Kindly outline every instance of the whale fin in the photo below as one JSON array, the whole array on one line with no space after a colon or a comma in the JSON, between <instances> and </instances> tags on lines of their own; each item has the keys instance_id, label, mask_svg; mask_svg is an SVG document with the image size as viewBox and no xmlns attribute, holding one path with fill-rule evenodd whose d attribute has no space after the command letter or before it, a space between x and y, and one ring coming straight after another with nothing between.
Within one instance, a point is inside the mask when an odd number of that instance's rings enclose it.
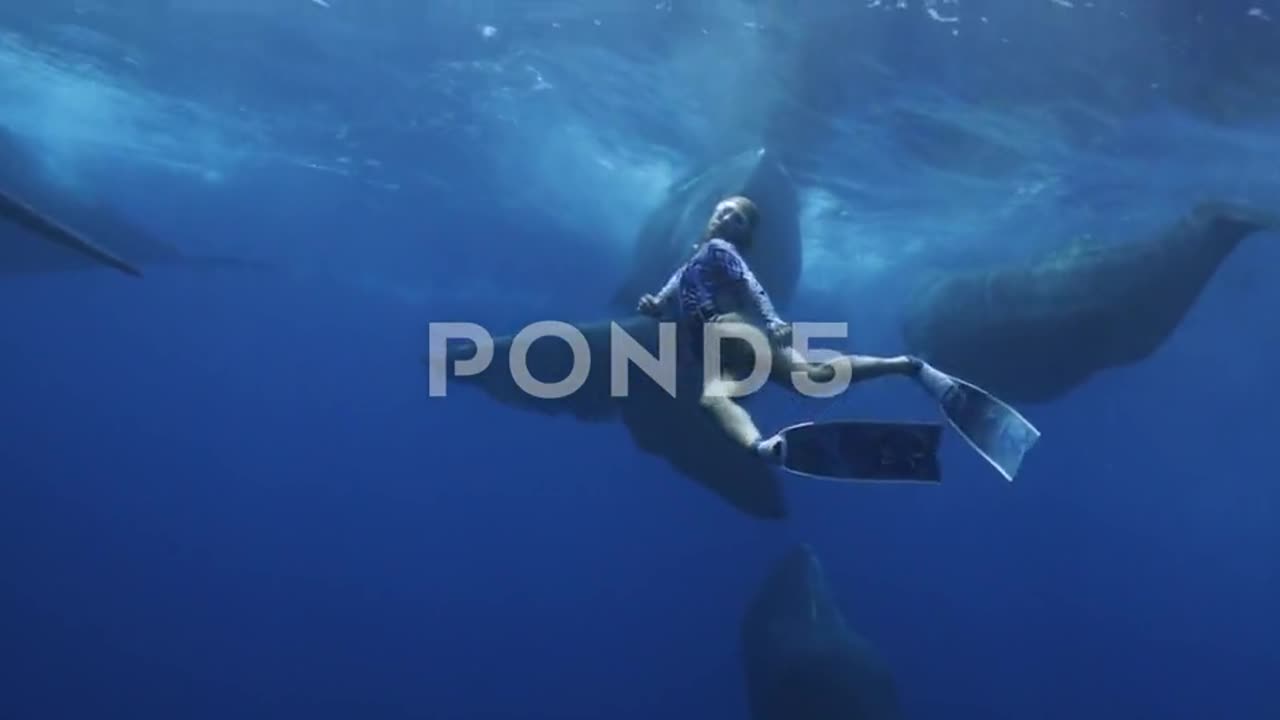
<instances>
[{"instance_id":1,"label":"whale fin","mask_svg":"<svg viewBox=\"0 0 1280 720\"><path fill-rule=\"evenodd\" d=\"M800 543L778 558L750 597L739 622L739 655L747 692L748 716L753 720L812 720L820 718L844 718L852 720L899 720L904 717L901 697L892 667L882 653L844 615L821 562L811 546Z\"/></svg>"},{"instance_id":2,"label":"whale fin","mask_svg":"<svg viewBox=\"0 0 1280 720\"><path fill-rule=\"evenodd\" d=\"M109 266L133 276L142 276L141 271L134 265L91 240L75 230L62 224L54 219L6 192L0 190L0 216L34 234L43 240L59 245L101 264Z\"/></svg>"},{"instance_id":3,"label":"whale fin","mask_svg":"<svg viewBox=\"0 0 1280 720\"><path fill-rule=\"evenodd\" d=\"M638 314L605 321L572 323L584 339L591 359L578 390L561 397L538 397L519 383L511 367L516 335L476 339L450 339L421 358L441 394L445 380L455 380L478 389L505 406L524 411L571 417L579 422L621 422L635 446L646 453L663 458L676 471L752 517L779 520L788 514L781 481L772 467L733 441L699 405L696 377L678 374L675 397L634 363L627 363L627 392L614 394L612 362L594 360L612 358L614 343L622 336L615 334L614 326L640 345L651 357L660 354L660 326L650 318ZM572 347L566 342L549 340L525 346L524 361L528 376L549 383L571 376L577 362Z\"/></svg>"}]
</instances>

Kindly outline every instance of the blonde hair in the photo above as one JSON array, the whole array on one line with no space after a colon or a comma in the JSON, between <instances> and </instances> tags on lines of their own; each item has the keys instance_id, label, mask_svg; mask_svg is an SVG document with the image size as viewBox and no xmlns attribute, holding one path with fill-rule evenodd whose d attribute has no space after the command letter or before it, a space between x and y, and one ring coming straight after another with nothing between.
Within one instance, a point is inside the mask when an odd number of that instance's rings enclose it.
<instances>
[{"instance_id":1,"label":"blonde hair","mask_svg":"<svg viewBox=\"0 0 1280 720\"><path fill-rule=\"evenodd\" d=\"M748 220L750 227L753 231L758 227L760 216L759 208L753 201L746 197L741 195L736 195L725 199L721 203L732 203L738 206Z\"/></svg>"},{"instance_id":2,"label":"blonde hair","mask_svg":"<svg viewBox=\"0 0 1280 720\"><path fill-rule=\"evenodd\" d=\"M737 246L744 247L751 244L758 226L760 215L759 210L755 203L745 196L737 195L725 198L716 203L716 210L727 204L733 204L747 219L747 228L741 237L731 238L725 238ZM704 242L713 238L715 229L709 221L699 241L693 245L695 249Z\"/></svg>"}]
</instances>

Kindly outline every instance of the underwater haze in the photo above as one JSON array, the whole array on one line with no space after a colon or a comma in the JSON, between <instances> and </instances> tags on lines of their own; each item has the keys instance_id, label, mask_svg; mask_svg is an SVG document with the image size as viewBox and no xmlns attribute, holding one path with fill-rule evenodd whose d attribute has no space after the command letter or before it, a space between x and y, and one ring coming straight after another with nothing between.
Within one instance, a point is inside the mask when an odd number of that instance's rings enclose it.
<instances>
[{"instance_id":1,"label":"underwater haze","mask_svg":"<svg viewBox=\"0 0 1280 720\"><path fill-rule=\"evenodd\" d=\"M1012 403L1044 434L1010 483L952 432L943 440L941 483L834 483L777 471L788 514L775 520L745 514L636 443L621 423L519 411L455 380L444 398L428 394L428 323L471 322L503 335L538 320L607 320L645 224L672 184L723 158L762 147L781 154L798 193L803 266L787 320L848 320L849 337L826 345L874 355L907 352L899 327L916 280L928 273L1018 263L1086 241L1116 246L1161 230L1200 202L1227 202L1280 213L1280 0L0 0L0 133L26 160L0 159L0 190L28 189L112 212L191 257L236 258L237 263L154 262L135 278L104 266L15 271L0 268L0 718L575 720L776 720L751 707L741 640L744 612L775 561L801 542L814 548L845 622L884 659L907 720L1262 719L1280 718L1280 484L1271 462L1280 407L1273 363L1280 357L1280 231L1248 237L1223 261L1159 349L1137 362L1103 369L1054 399ZM839 399L800 399L768 391L750 408L765 434L806 419L938 420L938 408L900 379L858 384ZM0 224L0 245L42 242Z\"/></svg>"}]
</instances>

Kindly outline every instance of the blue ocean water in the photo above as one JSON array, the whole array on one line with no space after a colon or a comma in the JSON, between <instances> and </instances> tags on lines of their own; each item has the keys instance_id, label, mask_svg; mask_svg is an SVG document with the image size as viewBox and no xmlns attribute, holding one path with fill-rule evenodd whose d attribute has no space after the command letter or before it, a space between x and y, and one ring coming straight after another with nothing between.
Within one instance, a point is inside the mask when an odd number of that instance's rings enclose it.
<instances>
[{"instance_id":1,"label":"blue ocean water","mask_svg":"<svg viewBox=\"0 0 1280 720\"><path fill-rule=\"evenodd\" d=\"M790 515L782 522L749 518L634 446L621 426L521 413L467 388L429 398L423 362L429 321L471 321L504 333L538 319L597 319L625 272L637 228L670 181L708 156L765 142L791 147L801 188L806 267L795 314L847 313L854 347L885 355L902 350L896 323L905 287L926 263L978 264L1031 255L1083 235L1118 242L1151 231L1204 197L1280 207L1280 6L1271 1L978 0L534 2L213 0L0 1L0 126L39 158L42 181L109 205L192 253L248 257L264 268L149 267L141 280L101 269L0 276L0 571L0 718L749 718L738 644L741 612L773 560L797 541L814 546L849 622L887 658L910 718L1280 718L1280 493L1269 459L1278 416L1272 359L1280 356L1276 233L1249 239L1223 265L1172 336L1149 360L1099 374L1061 400L1020 407L1045 434L1015 483L1005 483L953 436L943 448L946 479L940 486L842 485L786 478ZM922 419L934 411L920 395L886 380L816 409L772 397L756 414L770 428L820 413Z\"/></svg>"}]
</instances>

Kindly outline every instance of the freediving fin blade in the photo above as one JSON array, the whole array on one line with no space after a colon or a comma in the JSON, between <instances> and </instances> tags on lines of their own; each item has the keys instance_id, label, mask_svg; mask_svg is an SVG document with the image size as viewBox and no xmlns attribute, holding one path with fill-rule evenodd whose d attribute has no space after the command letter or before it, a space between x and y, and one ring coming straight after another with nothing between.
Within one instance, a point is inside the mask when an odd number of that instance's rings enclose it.
<instances>
[{"instance_id":1,"label":"freediving fin blade","mask_svg":"<svg viewBox=\"0 0 1280 720\"><path fill-rule=\"evenodd\" d=\"M943 426L937 423L905 423L846 420L817 423L805 422L785 428L777 434L783 440L782 467L795 474L830 480L872 482L941 482L941 471L937 457Z\"/></svg>"},{"instance_id":2,"label":"freediving fin blade","mask_svg":"<svg viewBox=\"0 0 1280 720\"><path fill-rule=\"evenodd\" d=\"M1013 408L984 390L966 381L950 376L926 364L921 369L920 382L938 402L949 422L970 445L1000 472L1006 480L1012 481L1018 472L1026 454L1037 442L1041 434L1032 424Z\"/></svg>"}]
</instances>

